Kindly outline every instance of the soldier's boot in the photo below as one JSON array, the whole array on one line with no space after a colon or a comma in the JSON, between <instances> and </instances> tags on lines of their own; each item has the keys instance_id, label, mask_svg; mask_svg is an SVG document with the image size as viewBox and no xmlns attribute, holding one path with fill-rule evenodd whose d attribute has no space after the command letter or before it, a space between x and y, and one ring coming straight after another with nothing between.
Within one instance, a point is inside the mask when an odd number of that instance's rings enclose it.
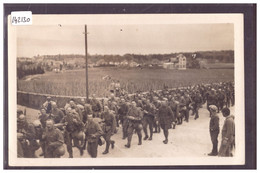
<instances>
[{"instance_id":1,"label":"soldier's boot","mask_svg":"<svg viewBox=\"0 0 260 173\"><path fill-rule=\"evenodd\" d=\"M150 127L149 125L150 135L150 136L148 140L152 140L153 133L153 129L152 124Z\"/></svg>"},{"instance_id":2,"label":"soldier's boot","mask_svg":"<svg viewBox=\"0 0 260 173\"><path fill-rule=\"evenodd\" d=\"M83 147L81 147L79 148L80 152L80 156L83 156L84 152L84 151Z\"/></svg>"},{"instance_id":3,"label":"soldier's boot","mask_svg":"<svg viewBox=\"0 0 260 173\"><path fill-rule=\"evenodd\" d=\"M147 140L148 139L148 135L145 135L144 139L142 140Z\"/></svg>"},{"instance_id":4,"label":"soldier's boot","mask_svg":"<svg viewBox=\"0 0 260 173\"><path fill-rule=\"evenodd\" d=\"M148 140L152 140L152 135L151 135Z\"/></svg>"},{"instance_id":5,"label":"soldier's boot","mask_svg":"<svg viewBox=\"0 0 260 173\"><path fill-rule=\"evenodd\" d=\"M132 135L128 135L127 140L127 144L125 146L126 148L130 148L131 145Z\"/></svg>"},{"instance_id":6,"label":"soldier's boot","mask_svg":"<svg viewBox=\"0 0 260 173\"><path fill-rule=\"evenodd\" d=\"M68 147L67 145L67 150L69 154L69 158L73 158L73 152L72 147Z\"/></svg>"},{"instance_id":7,"label":"soldier's boot","mask_svg":"<svg viewBox=\"0 0 260 173\"><path fill-rule=\"evenodd\" d=\"M143 131L144 129L144 131L145 137L144 135L144 140L147 140L148 139L147 128L148 127L144 127Z\"/></svg>"},{"instance_id":8,"label":"soldier's boot","mask_svg":"<svg viewBox=\"0 0 260 173\"><path fill-rule=\"evenodd\" d=\"M139 140L138 145L142 145L142 135L138 134L138 138Z\"/></svg>"},{"instance_id":9,"label":"soldier's boot","mask_svg":"<svg viewBox=\"0 0 260 173\"><path fill-rule=\"evenodd\" d=\"M111 141L111 148L114 149L114 147L115 141Z\"/></svg>"},{"instance_id":10,"label":"soldier's boot","mask_svg":"<svg viewBox=\"0 0 260 173\"><path fill-rule=\"evenodd\" d=\"M104 152L101 154L105 154L109 153L109 150L110 142L107 141L106 143L106 147Z\"/></svg>"}]
</instances>

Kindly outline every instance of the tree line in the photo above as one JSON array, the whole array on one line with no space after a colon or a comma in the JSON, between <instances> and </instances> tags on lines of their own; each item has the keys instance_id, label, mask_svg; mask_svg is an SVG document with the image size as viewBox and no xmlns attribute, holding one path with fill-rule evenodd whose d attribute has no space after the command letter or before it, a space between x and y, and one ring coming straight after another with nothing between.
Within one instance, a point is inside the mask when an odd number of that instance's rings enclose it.
<instances>
[{"instance_id":1,"label":"tree line","mask_svg":"<svg viewBox=\"0 0 260 173\"><path fill-rule=\"evenodd\" d=\"M27 62L22 62L18 61L17 66L17 75L18 79L20 79L26 76L30 75L41 74L45 73L44 69L38 64L34 64L36 63L25 61Z\"/></svg>"}]
</instances>

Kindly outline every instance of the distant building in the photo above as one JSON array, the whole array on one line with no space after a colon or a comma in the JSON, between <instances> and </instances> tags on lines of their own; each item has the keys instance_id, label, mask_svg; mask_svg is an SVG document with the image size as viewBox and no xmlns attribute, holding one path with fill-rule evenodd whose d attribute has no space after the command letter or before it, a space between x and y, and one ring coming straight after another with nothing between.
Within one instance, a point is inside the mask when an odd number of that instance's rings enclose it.
<instances>
[{"instance_id":1,"label":"distant building","mask_svg":"<svg viewBox=\"0 0 260 173\"><path fill-rule=\"evenodd\" d=\"M179 60L178 65L178 69L181 70L186 70L186 63L187 65L186 57L183 55L181 54L177 56L178 60Z\"/></svg>"},{"instance_id":2,"label":"distant building","mask_svg":"<svg viewBox=\"0 0 260 173\"><path fill-rule=\"evenodd\" d=\"M176 68L174 63L169 62L167 63L163 63L163 68L168 69L176 69Z\"/></svg>"},{"instance_id":3,"label":"distant building","mask_svg":"<svg viewBox=\"0 0 260 173\"><path fill-rule=\"evenodd\" d=\"M168 69L172 69L185 70L186 68L187 62L186 58L183 54L180 54L176 57L170 58L169 61L168 61L164 63L163 64L163 68Z\"/></svg>"}]
</instances>

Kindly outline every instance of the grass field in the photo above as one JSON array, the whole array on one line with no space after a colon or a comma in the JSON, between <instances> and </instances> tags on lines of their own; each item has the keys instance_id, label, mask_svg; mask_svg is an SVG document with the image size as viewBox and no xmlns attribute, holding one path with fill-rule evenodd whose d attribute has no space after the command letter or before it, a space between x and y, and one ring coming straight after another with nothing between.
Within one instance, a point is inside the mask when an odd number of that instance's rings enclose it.
<instances>
[{"instance_id":1,"label":"grass field","mask_svg":"<svg viewBox=\"0 0 260 173\"><path fill-rule=\"evenodd\" d=\"M196 69L178 70L156 69L141 69L137 68L133 69L111 68L89 68L89 94L95 94L100 97L109 95L108 87L111 81L103 80L102 77L108 75L114 79L120 81L121 87L128 91L129 93L133 93L137 91L145 91L163 89L164 86L171 88L196 84L229 81L234 81L234 69ZM48 72L48 73L42 75L38 75L29 80L18 80L18 90L23 91L47 94L75 96L85 96L86 81L85 76L85 69L79 70L65 71L61 73Z\"/></svg>"}]
</instances>

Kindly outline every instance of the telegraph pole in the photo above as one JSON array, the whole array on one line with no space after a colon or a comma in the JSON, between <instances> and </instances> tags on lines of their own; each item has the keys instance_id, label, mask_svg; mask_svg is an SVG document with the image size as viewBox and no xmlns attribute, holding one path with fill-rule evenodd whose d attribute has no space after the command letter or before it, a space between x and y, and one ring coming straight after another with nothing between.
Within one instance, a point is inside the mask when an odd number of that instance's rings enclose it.
<instances>
[{"instance_id":1,"label":"telegraph pole","mask_svg":"<svg viewBox=\"0 0 260 173\"><path fill-rule=\"evenodd\" d=\"M86 77L86 98L88 99L89 98L88 83L88 62L87 51L88 53L87 44L87 25L85 25L85 63Z\"/></svg>"}]
</instances>

